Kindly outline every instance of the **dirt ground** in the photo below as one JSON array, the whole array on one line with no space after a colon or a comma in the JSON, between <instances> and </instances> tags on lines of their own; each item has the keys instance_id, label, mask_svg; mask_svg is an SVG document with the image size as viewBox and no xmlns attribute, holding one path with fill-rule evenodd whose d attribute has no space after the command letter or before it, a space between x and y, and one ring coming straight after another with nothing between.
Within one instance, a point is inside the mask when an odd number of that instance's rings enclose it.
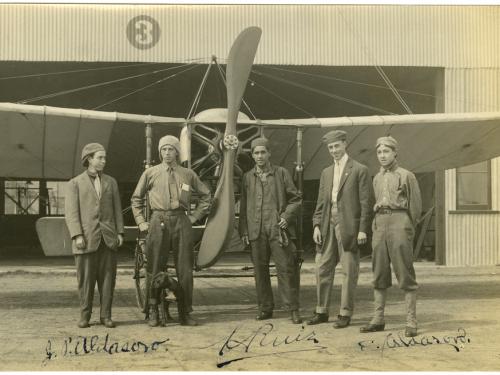
<instances>
[{"instance_id":1,"label":"dirt ground","mask_svg":"<svg viewBox=\"0 0 500 375\"><path fill-rule=\"evenodd\" d=\"M201 325L197 327L185 327L172 323L165 327L149 328L136 305L130 264L120 264L112 316L118 325L115 329L107 329L98 323L98 300L97 295L90 329L79 329L76 325L79 315L74 269L70 262L52 265L47 260L35 265L0 264L0 330L2 340L0 370L15 370L56 371L60 370L115 371L187 370L364 371L390 370L407 371L457 371L472 370L495 371L500 369L500 267L451 268L435 266L431 263L416 263L417 279L420 284L418 304L419 335L413 340L404 338L405 306L402 292L395 287L390 289L386 314L386 331L373 334L360 334L358 328L370 318L372 310L372 290L370 286L370 262L363 262L356 298L356 310L351 326L341 330L334 329L331 322L315 326L293 325L285 311L277 308L274 319L263 322L255 321L256 309L254 282L251 274L238 272L238 263L198 275L219 277L195 277L194 316ZM303 265L301 280L301 314L309 317L315 306L315 283L311 260ZM330 321L338 310L340 274L336 279ZM225 270L237 277L221 277ZM276 289L276 278L272 280Z\"/></svg>"}]
</instances>

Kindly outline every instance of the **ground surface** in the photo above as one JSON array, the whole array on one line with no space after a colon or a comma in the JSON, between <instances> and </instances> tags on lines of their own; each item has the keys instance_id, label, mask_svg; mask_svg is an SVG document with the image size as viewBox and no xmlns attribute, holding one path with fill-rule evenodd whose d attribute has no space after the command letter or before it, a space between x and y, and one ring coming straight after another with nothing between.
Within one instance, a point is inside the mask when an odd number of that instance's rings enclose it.
<instances>
[{"instance_id":1,"label":"ground surface","mask_svg":"<svg viewBox=\"0 0 500 375\"><path fill-rule=\"evenodd\" d=\"M197 276L221 276L221 277L195 277L195 318L202 324L197 327L181 327L176 322L165 327L151 328L146 325L135 301L130 259L123 259L120 263L112 318L119 324L114 330L98 325L98 300L96 296L92 326L83 330L76 327L79 313L74 270L70 259L41 259L36 261L0 260L0 334L2 339L0 370L219 370L316 370L331 371L424 370L500 370L500 267L454 268L439 267L429 263L416 263L417 277L420 284L418 305L419 335L414 342L397 336L404 330L405 309L402 292L393 286L389 294L386 331L373 334L359 334L359 327L370 318L372 309L372 291L370 285L370 262L363 262L356 300L356 311L351 327L336 331L330 323L313 326L292 325L287 313L279 309L275 310L275 318L264 323L253 320L256 314L254 281L250 273L240 271L242 265L249 265L246 255L223 260L212 270ZM315 285L312 262L309 258L302 268L301 302L303 315L310 315L315 305ZM340 274L335 283L331 321L338 310ZM222 277L225 272L236 277Z\"/></svg>"}]
</instances>

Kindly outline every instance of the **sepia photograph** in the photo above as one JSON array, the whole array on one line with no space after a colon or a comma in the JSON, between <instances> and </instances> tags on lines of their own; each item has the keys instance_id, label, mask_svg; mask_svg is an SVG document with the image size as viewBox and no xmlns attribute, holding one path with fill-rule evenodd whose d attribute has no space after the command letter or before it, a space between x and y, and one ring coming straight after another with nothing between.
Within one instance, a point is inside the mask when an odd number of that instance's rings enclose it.
<instances>
[{"instance_id":1,"label":"sepia photograph","mask_svg":"<svg viewBox=\"0 0 500 375\"><path fill-rule=\"evenodd\" d=\"M442 371L499 371L500 359L500 5L308 4L87 4L0 3L0 371L299 371L303 372Z\"/></svg>"}]
</instances>

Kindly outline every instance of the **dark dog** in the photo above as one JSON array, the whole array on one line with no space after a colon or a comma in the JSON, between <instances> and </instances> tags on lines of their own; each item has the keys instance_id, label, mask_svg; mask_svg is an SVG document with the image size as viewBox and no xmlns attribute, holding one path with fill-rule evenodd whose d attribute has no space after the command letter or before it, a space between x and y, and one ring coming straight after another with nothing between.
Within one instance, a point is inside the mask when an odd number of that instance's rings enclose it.
<instances>
[{"instance_id":1,"label":"dark dog","mask_svg":"<svg viewBox=\"0 0 500 375\"><path fill-rule=\"evenodd\" d=\"M178 312L179 319L182 323L182 321L186 315L184 307L184 302L182 290L178 281L171 276L166 272L160 272L153 277L152 282L152 287L158 290L165 290L165 292L170 291L174 294L176 300ZM164 318L164 323L169 320L171 321L174 319L170 316L169 309L169 302L164 297L161 302L166 304L165 308L166 314Z\"/></svg>"}]
</instances>

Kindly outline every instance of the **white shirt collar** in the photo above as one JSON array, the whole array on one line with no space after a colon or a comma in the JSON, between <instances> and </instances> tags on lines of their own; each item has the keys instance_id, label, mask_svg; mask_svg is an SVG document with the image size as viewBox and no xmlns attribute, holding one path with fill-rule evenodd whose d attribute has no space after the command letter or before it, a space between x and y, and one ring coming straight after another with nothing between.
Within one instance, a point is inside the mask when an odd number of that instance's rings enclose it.
<instances>
[{"instance_id":1,"label":"white shirt collar","mask_svg":"<svg viewBox=\"0 0 500 375\"><path fill-rule=\"evenodd\" d=\"M348 159L348 156L346 152L343 157L338 161L338 163L341 169L343 169ZM337 165L337 161L335 160L334 159L334 164Z\"/></svg>"}]
</instances>

